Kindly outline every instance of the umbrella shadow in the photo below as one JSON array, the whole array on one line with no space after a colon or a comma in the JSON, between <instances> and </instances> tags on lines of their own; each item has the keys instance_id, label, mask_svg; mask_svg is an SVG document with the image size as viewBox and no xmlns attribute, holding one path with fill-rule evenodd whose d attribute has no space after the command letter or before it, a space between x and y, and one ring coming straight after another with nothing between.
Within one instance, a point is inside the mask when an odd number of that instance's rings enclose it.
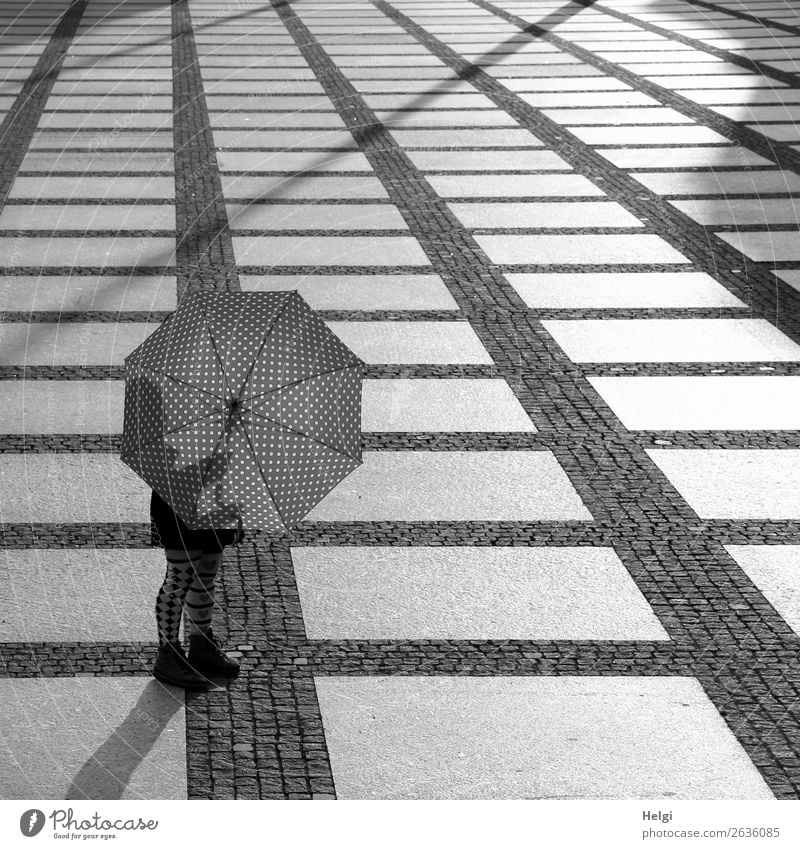
<instances>
[{"instance_id":1,"label":"umbrella shadow","mask_svg":"<svg viewBox=\"0 0 800 849\"><path fill-rule=\"evenodd\" d=\"M161 442L157 471L148 482L158 495L172 507L182 500L181 493L198 492L203 494L203 500L220 510L234 522L241 513L238 502L225 501L224 488L230 467L228 445L235 422L235 418L226 412L226 401L178 379L167 377L161 381L143 371L136 382L135 388L126 386L125 406L129 405L125 431L123 435L123 454L136 457L145 445ZM192 427L212 422L216 414L220 414L219 431L213 450L205 456L188 456L178 446L182 441L189 446L202 445L207 432L191 437ZM169 411L181 412L179 399L168 398L170 385L173 380L176 391L180 387L193 390L214 404L211 410L206 402L193 413L172 418ZM171 434L176 434L177 446L163 437Z\"/></svg>"},{"instance_id":2,"label":"umbrella shadow","mask_svg":"<svg viewBox=\"0 0 800 849\"><path fill-rule=\"evenodd\" d=\"M113 729L107 738L85 761L69 784L64 796L65 800L106 799L122 799L136 770L153 750L177 713L186 709L182 690L178 697L154 679L144 687L136 703L121 723ZM161 768L152 771L156 774L160 772L167 775L173 770ZM87 716L87 727L94 723L94 718ZM181 763L181 774L186 770Z\"/></svg>"}]
</instances>

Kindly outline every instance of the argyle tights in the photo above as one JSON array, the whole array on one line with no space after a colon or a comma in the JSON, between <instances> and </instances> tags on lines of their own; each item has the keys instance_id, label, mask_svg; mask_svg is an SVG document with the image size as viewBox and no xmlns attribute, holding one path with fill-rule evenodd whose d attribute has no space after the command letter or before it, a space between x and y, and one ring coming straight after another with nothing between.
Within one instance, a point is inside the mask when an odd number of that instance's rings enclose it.
<instances>
[{"instance_id":1,"label":"argyle tights","mask_svg":"<svg viewBox=\"0 0 800 849\"><path fill-rule=\"evenodd\" d=\"M155 610L160 645L178 641L181 617L185 606L188 618L189 633L205 633L210 628L214 601L214 582L222 556L221 552L206 552L199 550L167 549L165 553L167 565L164 581L156 597Z\"/></svg>"}]
</instances>

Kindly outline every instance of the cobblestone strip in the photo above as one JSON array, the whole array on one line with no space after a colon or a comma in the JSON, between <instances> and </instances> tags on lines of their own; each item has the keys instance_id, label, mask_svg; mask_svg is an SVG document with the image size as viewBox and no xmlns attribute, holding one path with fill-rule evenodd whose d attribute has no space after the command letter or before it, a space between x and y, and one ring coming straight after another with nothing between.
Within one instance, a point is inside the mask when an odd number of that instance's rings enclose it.
<instances>
[{"instance_id":1,"label":"cobblestone strip","mask_svg":"<svg viewBox=\"0 0 800 849\"><path fill-rule=\"evenodd\" d=\"M792 25L770 19L766 17L762 17L737 9L704 0L683 0L689 5L727 15L731 17L752 22L770 28L780 30L789 34L795 35L800 34L800 25ZM718 21L710 21L713 25L717 25Z\"/></svg>"},{"instance_id":2,"label":"cobblestone strip","mask_svg":"<svg viewBox=\"0 0 800 849\"><path fill-rule=\"evenodd\" d=\"M30 76L21 89L0 127L0 210L4 205L40 120L41 115L86 7L88 0L73 0L53 32Z\"/></svg>"},{"instance_id":3,"label":"cobblestone strip","mask_svg":"<svg viewBox=\"0 0 800 849\"><path fill-rule=\"evenodd\" d=\"M759 719L797 732L797 722L785 709L800 696L800 677L785 655L796 642L793 632L767 603L734 561L713 540L690 529L703 525L634 441L607 440L618 425L609 410L544 331L534 314L509 322L505 310L520 308L516 294L418 171L358 93L283 0L271 0L334 104L348 104L340 113L429 258L492 357L514 387L526 386L518 398L531 416L530 396L542 399L534 418L543 422L542 433L573 437L553 445L553 452L597 521L622 524L631 532L614 547L673 640L702 649L701 655L739 646L778 645L783 653L767 653L765 664L785 681L780 708L765 707ZM381 0L373 3L462 77L468 80L560 154L565 130L545 120L538 110L525 110L497 83ZM781 750L766 754L758 735L742 722L753 705L747 689L747 666L737 667L739 689L730 688L725 704L717 703L748 752L758 761L776 793L795 794L800 786L800 758ZM595 154L577 141L566 153L573 166L609 190L644 217L645 206L638 202L642 187L598 162ZM667 238L674 245L682 230L677 225ZM371 544L387 544L376 527ZM714 258L691 246L701 263ZM523 378L514 369L521 360L529 370ZM722 255L722 265L732 269L735 257ZM448 544L461 542L455 535Z\"/></svg>"},{"instance_id":4,"label":"cobblestone strip","mask_svg":"<svg viewBox=\"0 0 800 849\"><path fill-rule=\"evenodd\" d=\"M294 664L288 637L294 644L306 638L291 565L288 539L263 539L228 551L219 579L219 624L215 626L228 646L247 646L256 641L274 640L278 646L272 669L265 671L258 655L252 663L245 652L240 674L223 687L200 693L187 692L186 707L188 797L193 798L325 798L334 796L333 780L313 681L305 663ZM174 112L178 299L190 290L240 290L240 285L187 0L172 0L173 36Z\"/></svg>"},{"instance_id":5,"label":"cobblestone strip","mask_svg":"<svg viewBox=\"0 0 800 849\"><path fill-rule=\"evenodd\" d=\"M176 250L176 269L179 300L187 291L240 289L238 276L216 154L187 0L172 0L174 145L175 157L175 204L177 231Z\"/></svg>"},{"instance_id":6,"label":"cobblestone strip","mask_svg":"<svg viewBox=\"0 0 800 849\"><path fill-rule=\"evenodd\" d=\"M711 128L725 137L732 143L742 145L787 169L800 173L800 152L786 143L767 138L761 133L740 122L732 120L719 113L622 66L602 57L519 16L507 11L487 0L469 0L475 5L513 24L536 39L547 43L614 78L618 79L690 118L697 123Z\"/></svg>"},{"instance_id":7,"label":"cobblestone strip","mask_svg":"<svg viewBox=\"0 0 800 849\"><path fill-rule=\"evenodd\" d=\"M664 28L635 16L589 0L573 0L578 4L595 10L609 16L693 48L713 55L729 63L737 65L750 71L755 71L766 77L780 81L796 87L800 82L800 74L779 69L760 61L751 59L729 50L705 43L701 40Z\"/></svg>"}]
</instances>

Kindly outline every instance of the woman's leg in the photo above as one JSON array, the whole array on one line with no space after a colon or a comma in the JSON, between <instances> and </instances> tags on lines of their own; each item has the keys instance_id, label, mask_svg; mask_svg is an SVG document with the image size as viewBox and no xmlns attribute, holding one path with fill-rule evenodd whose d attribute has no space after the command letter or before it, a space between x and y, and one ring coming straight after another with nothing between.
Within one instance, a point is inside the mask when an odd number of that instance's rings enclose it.
<instances>
[{"instance_id":1,"label":"woman's leg","mask_svg":"<svg viewBox=\"0 0 800 849\"><path fill-rule=\"evenodd\" d=\"M214 601L215 580L222 557L222 551L203 551L186 597L186 609L190 634L206 633L211 625Z\"/></svg>"},{"instance_id":2,"label":"woman's leg","mask_svg":"<svg viewBox=\"0 0 800 849\"><path fill-rule=\"evenodd\" d=\"M164 645L168 642L177 642L179 635L180 620L187 594L191 585L194 573L200 562L202 551L166 548L165 552L167 567L164 581L157 595L155 606L159 645Z\"/></svg>"}]
</instances>

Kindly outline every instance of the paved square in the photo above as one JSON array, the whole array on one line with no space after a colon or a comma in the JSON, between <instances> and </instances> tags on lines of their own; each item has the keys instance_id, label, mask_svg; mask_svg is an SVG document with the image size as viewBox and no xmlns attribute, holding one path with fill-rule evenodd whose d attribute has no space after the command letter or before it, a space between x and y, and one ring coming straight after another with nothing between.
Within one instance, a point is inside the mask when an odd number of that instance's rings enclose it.
<instances>
[{"instance_id":1,"label":"paved square","mask_svg":"<svg viewBox=\"0 0 800 849\"><path fill-rule=\"evenodd\" d=\"M315 681L339 799L482 799L597 798L772 799L772 794L695 679L684 677L456 677L426 676L315 677Z\"/></svg>"},{"instance_id":2,"label":"paved square","mask_svg":"<svg viewBox=\"0 0 800 849\"><path fill-rule=\"evenodd\" d=\"M165 562L162 549L126 549L59 548L49 549L6 550L0 562L0 572L8 594L0 623L0 640L7 642L111 642L128 641L153 643L158 640L152 601L164 580Z\"/></svg>"},{"instance_id":3,"label":"paved square","mask_svg":"<svg viewBox=\"0 0 800 849\"><path fill-rule=\"evenodd\" d=\"M591 320L546 320L541 322L573 362L662 362L795 361L800 360L800 346L762 319L649 319L633 320L605 319L601 321Z\"/></svg>"},{"instance_id":4,"label":"paved square","mask_svg":"<svg viewBox=\"0 0 800 849\"><path fill-rule=\"evenodd\" d=\"M104 799L187 799L184 691L141 676L120 675L99 677L0 678L0 704L4 718L0 741L0 798L11 799L99 800Z\"/></svg>"},{"instance_id":5,"label":"paved square","mask_svg":"<svg viewBox=\"0 0 800 849\"><path fill-rule=\"evenodd\" d=\"M77 311L81 310L120 311L174 310L176 306L175 278L168 276L161 277L136 275L125 276L109 275L44 275L38 276L26 275L0 276L0 309L7 311Z\"/></svg>"},{"instance_id":6,"label":"paved square","mask_svg":"<svg viewBox=\"0 0 800 849\"><path fill-rule=\"evenodd\" d=\"M0 380L0 433L33 434L58 433L122 433L124 397L124 382L120 380L72 381L44 380Z\"/></svg>"},{"instance_id":7,"label":"paved square","mask_svg":"<svg viewBox=\"0 0 800 849\"><path fill-rule=\"evenodd\" d=\"M800 449L647 449L648 454L682 496L701 518L720 519L751 519L800 520Z\"/></svg>"},{"instance_id":8,"label":"paved square","mask_svg":"<svg viewBox=\"0 0 800 849\"><path fill-rule=\"evenodd\" d=\"M388 379L376 380L364 379L362 386L362 430L392 432L404 431L477 432L534 432L535 428L506 381L502 379Z\"/></svg>"},{"instance_id":9,"label":"paved square","mask_svg":"<svg viewBox=\"0 0 800 849\"><path fill-rule=\"evenodd\" d=\"M363 464L314 507L306 517L307 521L414 521L593 520L553 455L546 451L459 452L449 451L391 451L387 452L363 452Z\"/></svg>"},{"instance_id":10,"label":"paved square","mask_svg":"<svg viewBox=\"0 0 800 849\"><path fill-rule=\"evenodd\" d=\"M551 640L665 640L669 638L613 550L597 548L393 547L294 547L291 552L309 639Z\"/></svg>"}]
</instances>

